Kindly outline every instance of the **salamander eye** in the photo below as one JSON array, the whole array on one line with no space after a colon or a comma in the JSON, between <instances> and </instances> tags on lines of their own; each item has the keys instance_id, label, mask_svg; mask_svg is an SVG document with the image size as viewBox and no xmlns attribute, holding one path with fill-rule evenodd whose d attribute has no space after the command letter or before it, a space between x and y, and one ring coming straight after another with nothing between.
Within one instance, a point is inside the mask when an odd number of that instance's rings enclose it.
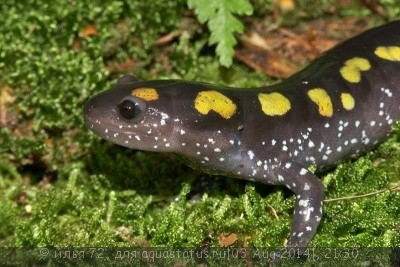
<instances>
[{"instance_id":1,"label":"salamander eye","mask_svg":"<svg viewBox=\"0 0 400 267\"><path fill-rule=\"evenodd\" d=\"M123 98L119 104L118 105L118 109L120 116L121 116L125 119L130 120L136 118L145 108L145 103L138 99L131 96L130 96Z\"/></svg>"}]
</instances>

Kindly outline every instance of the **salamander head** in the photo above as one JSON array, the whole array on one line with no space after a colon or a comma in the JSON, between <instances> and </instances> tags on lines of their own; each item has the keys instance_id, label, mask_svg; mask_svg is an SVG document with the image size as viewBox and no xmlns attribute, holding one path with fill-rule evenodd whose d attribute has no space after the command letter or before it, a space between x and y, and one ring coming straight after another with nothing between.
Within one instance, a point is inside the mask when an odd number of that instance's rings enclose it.
<instances>
[{"instance_id":1,"label":"salamander head","mask_svg":"<svg viewBox=\"0 0 400 267\"><path fill-rule=\"evenodd\" d=\"M146 83L140 83L134 76L123 76L117 83L113 89L102 92L91 99L84 107L84 121L87 127L96 134L112 142L126 147L151 151L172 151L174 140L173 130L174 124L171 117L172 107L171 97L168 91L164 92L155 88L158 84L157 80L152 82L151 87L146 85ZM162 81L162 85L169 85L177 81Z\"/></svg>"}]
</instances>

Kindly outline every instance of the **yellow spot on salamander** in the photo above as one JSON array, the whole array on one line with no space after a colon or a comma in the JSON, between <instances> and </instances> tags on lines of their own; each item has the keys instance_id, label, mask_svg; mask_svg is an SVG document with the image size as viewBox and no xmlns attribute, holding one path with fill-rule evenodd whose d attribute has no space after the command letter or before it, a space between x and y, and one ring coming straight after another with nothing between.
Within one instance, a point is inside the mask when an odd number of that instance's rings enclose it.
<instances>
[{"instance_id":1,"label":"yellow spot on salamander","mask_svg":"<svg viewBox=\"0 0 400 267\"><path fill-rule=\"evenodd\" d=\"M157 100L159 97L157 90L153 88L136 88L138 89L134 89L131 93L131 95L146 101L150 101Z\"/></svg>"},{"instance_id":2,"label":"yellow spot on salamander","mask_svg":"<svg viewBox=\"0 0 400 267\"><path fill-rule=\"evenodd\" d=\"M343 78L349 82L353 83L357 83L360 82L361 78L361 72L369 70L371 66L368 60L364 58L356 57L346 61L344 65L340 70L340 72Z\"/></svg>"},{"instance_id":3,"label":"yellow spot on salamander","mask_svg":"<svg viewBox=\"0 0 400 267\"><path fill-rule=\"evenodd\" d=\"M341 101L344 109L348 110L352 110L353 109L355 105L355 101L351 94L347 93L341 93Z\"/></svg>"},{"instance_id":4,"label":"yellow spot on salamander","mask_svg":"<svg viewBox=\"0 0 400 267\"><path fill-rule=\"evenodd\" d=\"M290 109L291 108L291 104L289 100L286 97L279 93L274 92L269 94L261 93L258 96L259 102L261 103L262 111L267 115L272 116L283 115L287 113Z\"/></svg>"},{"instance_id":5,"label":"yellow spot on salamander","mask_svg":"<svg viewBox=\"0 0 400 267\"><path fill-rule=\"evenodd\" d=\"M200 113L204 115L208 114L212 110L214 111L224 118L228 119L232 117L236 111L237 107L234 102L220 92L213 90L208 91L203 91L199 92L194 102L195 109Z\"/></svg>"},{"instance_id":6,"label":"yellow spot on salamander","mask_svg":"<svg viewBox=\"0 0 400 267\"><path fill-rule=\"evenodd\" d=\"M328 117L331 117L333 114L333 108L332 104L331 99L325 90L321 88L315 88L308 91L308 95L313 102L318 105L320 115Z\"/></svg>"},{"instance_id":7,"label":"yellow spot on salamander","mask_svg":"<svg viewBox=\"0 0 400 267\"><path fill-rule=\"evenodd\" d=\"M380 46L382 47L377 47L374 52L377 56L383 59L391 61L400 61L400 47L398 46L390 46L386 47Z\"/></svg>"}]
</instances>

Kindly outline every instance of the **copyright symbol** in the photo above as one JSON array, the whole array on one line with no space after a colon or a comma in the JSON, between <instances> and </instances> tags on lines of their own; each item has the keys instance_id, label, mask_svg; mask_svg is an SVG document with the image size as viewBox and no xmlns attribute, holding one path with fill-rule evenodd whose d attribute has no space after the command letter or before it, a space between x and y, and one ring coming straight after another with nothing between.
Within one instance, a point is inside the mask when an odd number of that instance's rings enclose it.
<instances>
[{"instance_id":1,"label":"copyright symbol","mask_svg":"<svg viewBox=\"0 0 400 267\"><path fill-rule=\"evenodd\" d=\"M45 248L41 248L40 251L40 255L41 257L45 257L49 255L49 249Z\"/></svg>"}]
</instances>

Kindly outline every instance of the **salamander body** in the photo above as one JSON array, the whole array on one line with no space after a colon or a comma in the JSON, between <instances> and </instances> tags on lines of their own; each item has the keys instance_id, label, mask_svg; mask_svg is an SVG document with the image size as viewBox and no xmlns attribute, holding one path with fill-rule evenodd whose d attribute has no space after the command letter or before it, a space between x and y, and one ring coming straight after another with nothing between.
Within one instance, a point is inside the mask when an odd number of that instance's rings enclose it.
<instances>
[{"instance_id":1,"label":"salamander body","mask_svg":"<svg viewBox=\"0 0 400 267\"><path fill-rule=\"evenodd\" d=\"M101 93L91 99L84 108L84 119L87 126L96 134L114 143L131 148L149 151L172 152L180 155L194 167L208 173L217 174L273 185L284 185L296 194L293 223L291 233L286 246L304 248L314 236L322 217L323 186L319 179L308 169L312 166L319 170L335 165L342 161L357 157L363 152L372 148L390 134L392 126L400 117L400 20L367 31L337 46L324 54L301 71L277 85L265 87L239 89L204 83L198 83L175 80L158 80L141 82L132 76L122 77L112 89Z\"/></svg>"}]
</instances>

